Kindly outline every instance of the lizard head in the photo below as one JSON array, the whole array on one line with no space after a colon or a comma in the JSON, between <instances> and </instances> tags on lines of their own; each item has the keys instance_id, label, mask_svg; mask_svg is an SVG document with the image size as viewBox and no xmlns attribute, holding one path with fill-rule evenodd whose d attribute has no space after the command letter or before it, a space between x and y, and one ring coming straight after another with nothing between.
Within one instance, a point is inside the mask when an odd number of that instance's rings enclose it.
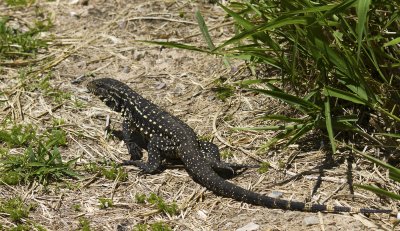
<instances>
[{"instance_id":1,"label":"lizard head","mask_svg":"<svg viewBox=\"0 0 400 231\"><path fill-rule=\"evenodd\" d=\"M93 94L97 96L101 100L109 107L113 109L115 111L119 112L122 110L123 102L122 90L124 89L126 85L114 79L108 78L101 78L103 79L98 79L90 81L87 85L87 89Z\"/></svg>"}]
</instances>

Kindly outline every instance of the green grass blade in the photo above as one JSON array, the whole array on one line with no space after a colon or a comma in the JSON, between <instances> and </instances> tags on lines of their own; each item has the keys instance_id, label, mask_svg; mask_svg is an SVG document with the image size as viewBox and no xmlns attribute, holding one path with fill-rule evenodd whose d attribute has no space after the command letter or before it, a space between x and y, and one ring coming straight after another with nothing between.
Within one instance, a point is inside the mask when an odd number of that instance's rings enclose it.
<instances>
[{"instance_id":1,"label":"green grass blade","mask_svg":"<svg viewBox=\"0 0 400 231\"><path fill-rule=\"evenodd\" d=\"M396 174L395 172L391 171L389 173L389 178L395 181L400 183L400 174Z\"/></svg>"},{"instance_id":2,"label":"green grass blade","mask_svg":"<svg viewBox=\"0 0 400 231\"><path fill-rule=\"evenodd\" d=\"M208 50L199 48L194 46L183 44L175 42L171 42L155 41L140 40L136 40L137 42L141 42L151 44L165 46L163 47L176 48L183 49L195 51L206 53L210 53L215 54Z\"/></svg>"},{"instance_id":3,"label":"green grass blade","mask_svg":"<svg viewBox=\"0 0 400 231\"><path fill-rule=\"evenodd\" d=\"M365 105L366 103L367 102L363 99L354 94L341 90L337 89L332 87L326 86L324 90L324 94L327 96L335 97L349 101L353 102L353 103Z\"/></svg>"},{"instance_id":4,"label":"green grass blade","mask_svg":"<svg viewBox=\"0 0 400 231\"><path fill-rule=\"evenodd\" d=\"M293 143L295 142L301 137L305 134L310 131L314 128L313 124L309 123L307 124L301 128L299 129L297 129L297 133L295 133L291 139L287 142L286 146L288 146Z\"/></svg>"},{"instance_id":5,"label":"green grass blade","mask_svg":"<svg viewBox=\"0 0 400 231\"><path fill-rule=\"evenodd\" d=\"M257 33L264 31L271 30L288 25L295 25L297 24L306 25L311 23L313 19L309 17L299 16L294 16L292 17L282 17L265 24L263 24L250 30L246 30L243 32L237 35L225 42L223 44L216 48L216 50L218 50L224 47L233 43L235 43L243 39L251 36Z\"/></svg>"},{"instance_id":6,"label":"green grass blade","mask_svg":"<svg viewBox=\"0 0 400 231\"><path fill-rule=\"evenodd\" d=\"M326 96L324 100L325 116L326 130L327 130L329 139L331 144L332 152L334 155L336 152L336 142L334 136L333 128L332 125L331 114L330 101L329 103L330 97L328 96Z\"/></svg>"},{"instance_id":7,"label":"green grass blade","mask_svg":"<svg viewBox=\"0 0 400 231\"><path fill-rule=\"evenodd\" d=\"M253 52L244 52L244 54L234 55L229 55L229 57L239 58L244 57L248 60L251 61L255 61L253 60L258 59L258 61L261 61L272 66L277 67L275 68L280 68L279 60L276 59L272 57L267 56L266 54Z\"/></svg>"},{"instance_id":8,"label":"green grass blade","mask_svg":"<svg viewBox=\"0 0 400 231\"><path fill-rule=\"evenodd\" d=\"M249 85L256 84L271 82L277 82L281 79L275 78L271 78L269 79L253 79L243 80L239 82L235 83L235 85L237 85L241 87L249 87Z\"/></svg>"},{"instance_id":9,"label":"green grass blade","mask_svg":"<svg viewBox=\"0 0 400 231\"><path fill-rule=\"evenodd\" d=\"M318 21L322 21L326 19L327 18L331 17L332 15L341 14L344 12L354 4L357 0L347 0L349 1L344 1L339 4L335 6L330 10L329 10L321 17L316 20Z\"/></svg>"},{"instance_id":10,"label":"green grass blade","mask_svg":"<svg viewBox=\"0 0 400 231\"><path fill-rule=\"evenodd\" d=\"M377 187L368 185L364 185L354 184L354 186L368 190L380 195L383 195L396 200L400 200L400 195L393 193Z\"/></svg>"},{"instance_id":11,"label":"green grass blade","mask_svg":"<svg viewBox=\"0 0 400 231\"><path fill-rule=\"evenodd\" d=\"M325 39L326 38L320 37L316 37L320 35L316 34L314 38L314 43L316 47L330 63L332 63L337 70L343 75L351 79L352 79L354 75L352 74L351 70L346 63L343 57L336 51L330 47L330 46ZM317 31L314 33L322 33L321 31Z\"/></svg>"},{"instance_id":12,"label":"green grass blade","mask_svg":"<svg viewBox=\"0 0 400 231\"><path fill-rule=\"evenodd\" d=\"M400 43L400 37L397 37L397 38L390 41L384 44L383 47L393 46L399 43Z\"/></svg>"},{"instance_id":13,"label":"green grass blade","mask_svg":"<svg viewBox=\"0 0 400 231\"><path fill-rule=\"evenodd\" d=\"M386 136L389 137L396 138L400 139L400 134L390 133L373 133L376 135Z\"/></svg>"},{"instance_id":14,"label":"green grass blade","mask_svg":"<svg viewBox=\"0 0 400 231\"><path fill-rule=\"evenodd\" d=\"M217 2L218 5L230 16L234 19L236 23L240 25L247 30L249 30L253 29L254 25L250 22L245 19L241 16L223 5L221 3Z\"/></svg>"},{"instance_id":15,"label":"green grass blade","mask_svg":"<svg viewBox=\"0 0 400 231\"><path fill-rule=\"evenodd\" d=\"M233 128L233 130L250 131L264 131L268 130L277 131L285 130L286 131L290 131L298 129L300 129L305 125L303 124L291 124L287 125L279 125L271 126L253 127L237 127Z\"/></svg>"},{"instance_id":16,"label":"green grass blade","mask_svg":"<svg viewBox=\"0 0 400 231\"><path fill-rule=\"evenodd\" d=\"M366 31L367 19L367 15L370 7L371 1L372 0L358 0L357 5L357 12L358 20L356 29L357 33L357 41L358 45L357 54L357 59L359 62L360 58L360 54L362 41L364 32Z\"/></svg>"},{"instance_id":17,"label":"green grass blade","mask_svg":"<svg viewBox=\"0 0 400 231\"><path fill-rule=\"evenodd\" d=\"M203 17L199 11L196 11L195 16L196 14L196 19L199 25L199 27L204 39L205 39L209 49L211 50L215 49L215 45L213 43L206 24Z\"/></svg>"},{"instance_id":18,"label":"green grass blade","mask_svg":"<svg viewBox=\"0 0 400 231\"><path fill-rule=\"evenodd\" d=\"M332 9L338 5L336 4L332 4L330 5L325 5L314 7L310 7L303 9L299 10L295 10L282 13L285 15L295 15L307 13L311 13L327 11Z\"/></svg>"},{"instance_id":19,"label":"green grass blade","mask_svg":"<svg viewBox=\"0 0 400 231\"><path fill-rule=\"evenodd\" d=\"M400 175L400 169L397 168L385 162L371 156L357 150L353 148L351 149L357 152L357 153L361 155L365 158L374 163L381 166L382 167L387 169L397 175Z\"/></svg>"},{"instance_id":20,"label":"green grass blade","mask_svg":"<svg viewBox=\"0 0 400 231\"><path fill-rule=\"evenodd\" d=\"M267 95L268 95L281 100L293 106L298 108L299 107L304 110L306 111L310 111L321 110L321 108L317 105L310 102L302 99L298 97L282 92L262 89L256 89L250 88L250 90L261 93Z\"/></svg>"},{"instance_id":21,"label":"green grass blade","mask_svg":"<svg viewBox=\"0 0 400 231\"><path fill-rule=\"evenodd\" d=\"M304 119L294 118L289 117L282 115L267 115L265 116L257 117L257 118L265 120L277 120L285 122L289 122L304 123L305 121Z\"/></svg>"},{"instance_id":22,"label":"green grass blade","mask_svg":"<svg viewBox=\"0 0 400 231\"><path fill-rule=\"evenodd\" d=\"M285 130L285 127L281 125L276 125L278 126L270 126L254 127L238 127L232 128L233 130L242 131L274 131Z\"/></svg>"}]
</instances>

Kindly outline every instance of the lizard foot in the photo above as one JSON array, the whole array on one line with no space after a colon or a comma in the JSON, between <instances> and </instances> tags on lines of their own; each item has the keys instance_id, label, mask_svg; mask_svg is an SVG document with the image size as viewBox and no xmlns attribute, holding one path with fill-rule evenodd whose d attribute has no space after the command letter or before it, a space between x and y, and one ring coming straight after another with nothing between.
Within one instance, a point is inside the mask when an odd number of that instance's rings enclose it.
<instances>
[{"instance_id":1,"label":"lizard foot","mask_svg":"<svg viewBox=\"0 0 400 231\"><path fill-rule=\"evenodd\" d=\"M148 163L142 162L144 161L136 160L124 160L120 165L122 166L133 165L141 169L142 173L149 174L154 174L159 172L159 168Z\"/></svg>"}]
</instances>

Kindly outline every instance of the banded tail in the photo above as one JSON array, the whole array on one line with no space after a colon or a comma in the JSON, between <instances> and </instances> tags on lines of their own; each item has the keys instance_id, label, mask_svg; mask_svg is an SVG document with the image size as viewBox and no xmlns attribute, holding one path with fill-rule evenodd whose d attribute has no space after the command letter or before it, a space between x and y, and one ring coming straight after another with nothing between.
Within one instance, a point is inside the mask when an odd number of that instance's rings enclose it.
<instances>
[{"instance_id":1,"label":"banded tail","mask_svg":"<svg viewBox=\"0 0 400 231\"><path fill-rule=\"evenodd\" d=\"M250 191L231 183L232 182L227 181L214 172L210 166L202 165L201 167L197 165L199 171L189 171L195 181L218 195L234 199L240 201L269 208L276 208L286 210L304 211L313 212L318 212L339 213L343 212L356 213L362 213L366 214L373 213L391 213L393 210L366 208L358 208L339 206L324 205L292 201L270 197Z\"/></svg>"}]
</instances>

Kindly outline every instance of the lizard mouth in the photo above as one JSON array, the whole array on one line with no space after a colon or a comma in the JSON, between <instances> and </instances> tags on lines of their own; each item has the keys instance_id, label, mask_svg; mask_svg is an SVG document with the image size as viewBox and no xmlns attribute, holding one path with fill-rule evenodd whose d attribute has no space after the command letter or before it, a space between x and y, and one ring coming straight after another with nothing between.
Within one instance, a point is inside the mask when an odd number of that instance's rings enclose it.
<instances>
[{"instance_id":1,"label":"lizard mouth","mask_svg":"<svg viewBox=\"0 0 400 231\"><path fill-rule=\"evenodd\" d=\"M104 89L98 81L94 80L87 84L87 90L91 93L95 95L100 97L104 97L105 98L107 94L106 89Z\"/></svg>"}]
</instances>

